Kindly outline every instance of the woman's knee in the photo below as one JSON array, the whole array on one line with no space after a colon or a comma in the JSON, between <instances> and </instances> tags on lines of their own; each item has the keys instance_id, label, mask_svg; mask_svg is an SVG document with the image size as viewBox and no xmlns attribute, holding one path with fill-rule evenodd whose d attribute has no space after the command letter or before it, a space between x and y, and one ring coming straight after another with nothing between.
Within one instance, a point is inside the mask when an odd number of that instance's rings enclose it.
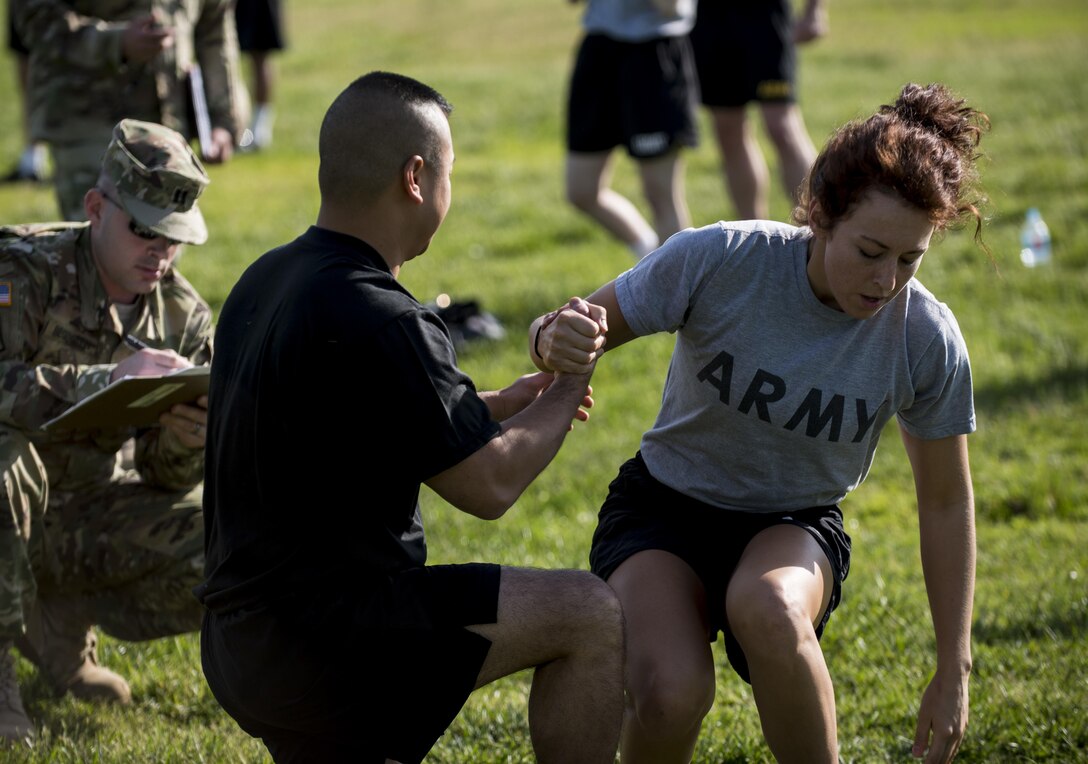
<instances>
[{"instance_id":1,"label":"woman's knee","mask_svg":"<svg viewBox=\"0 0 1088 764\"><path fill-rule=\"evenodd\" d=\"M729 627L750 660L762 654L782 656L795 653L806 640L814 638L813 619L809 612L804 597L778 582L761 579L744 585L731 585L726 597L726 609Z\"/></svg>"},{"instance_id":2,"label":"woman's knee","mask_svg":"<svg viewBox=\"0 0 1088 764\"><path fill-rule=\"evenodd\" d=\"M714 701L715 685L712 665L705 670L679 670L675 667L663 667L647 673L639 679L632 679L629 689L635 714L641 729L647 735L658 738L671 738L682 734L698 726L711 708Z\"/></svg>"}]
</instances>

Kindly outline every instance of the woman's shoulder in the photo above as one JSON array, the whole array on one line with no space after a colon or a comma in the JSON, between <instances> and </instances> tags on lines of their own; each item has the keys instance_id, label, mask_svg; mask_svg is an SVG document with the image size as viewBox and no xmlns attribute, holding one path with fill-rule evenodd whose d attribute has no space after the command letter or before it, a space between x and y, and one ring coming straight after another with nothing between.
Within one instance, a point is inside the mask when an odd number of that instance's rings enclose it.
<instances>
[{"instance_id":1,"label":"woman's shoulder","mask_svg":"<svg viewBox=\"0 0 1088 764\"><path fill-rule=\"evenodd\" d=\"M905 303L905 308L908 321L918 324L928 324L936 326L951 324L956 325L956 319L950 307L938 298L916 278L912 278L905 289L907 299Z\"/></svg>"},{"instance_id":2,"label":"woman's shoulder","mask_svg":"<svg viewBox=\"0 0 1088 764\"><path fill-rule=\"evenodd\" d=\"M930 349L936 344L945 347L947 351L957 354L966 353L966 343L957 320L951 308L938 298L916 279L912 279L904 291L907 298L904 303L906 331L909 344L919 350Z\"/></svg>"},{"instance_id":3,"label":"woman's shoulder","mask_svg":"<svg viewBox=\"0 0 1088 764\"><path fill-rule=\"evenodd\" d=\"M769 221L719 221L701 227L686 229L675 234L628 273L634 272L649 275L649 271L655 271L654 281L665 271L680 273L697 280L718 276L740 275L742 279L755 278L757 274L785 269L790 271L796 267L795 258L803 257L810 234L807 229Z\"/></svg>"},{"instance_id":4,"label":"woman's shoulder","mask_svg":"<svg viewBox=\"0 0 1088 764\"><path fill-rule=\"evenodd\" d=\"M720 249L734 250L788 245L798 242L807 242L812 235L809 229L775 221L763 220L752 220L730 221L722 220L699 227L690 228L673 235L688 244L700 244Z\"/></svg>"},{"instance_id":5,"label":"woman's shoulder","mask_svg":"<svg viewBox=\"0 0 1088 764\"><path fill-rule=\"evenodd\" d=\"M763 255L775 253L782 254L791 254L803 249L812 235L810 229L776 221L764 220L746 220L742 221L721 221L715 225L723 238L726 250L731 252Z\"/></svg>"}]
</instances>

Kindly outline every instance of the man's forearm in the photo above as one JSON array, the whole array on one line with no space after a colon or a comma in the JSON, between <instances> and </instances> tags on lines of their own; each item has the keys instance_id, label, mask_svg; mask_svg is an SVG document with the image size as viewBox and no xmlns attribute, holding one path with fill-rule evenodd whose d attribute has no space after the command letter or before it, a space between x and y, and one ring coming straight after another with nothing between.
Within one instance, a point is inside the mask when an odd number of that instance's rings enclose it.
<instances>
[{"instance_id":1,"label":"man's forearm","mask_svg":"<svg viewBox=\"0 0 1088 764\"><path fill-rule=\"evenodd\" d=\"M504 422L502 434L488 445L493 452L498 480L513 497L511 504L554 458L570 429L570 425L587 391L590 375L568 375L560 374L535 402Z\"/></svg>"},{"instance_id":2,"label":"man's forearm","mask_svg":"<svg viewBox=\"0 0 1088 764\"><path fill-rule=\"evenodd\" d=\"M558 375L552 384L531 404L504 422L500 434L462 462L428 480L427 484L449 502L462 510L487 519L500 517L552 460L558 451L587 392L590 375Z\"/></svg>"}]
</instances>

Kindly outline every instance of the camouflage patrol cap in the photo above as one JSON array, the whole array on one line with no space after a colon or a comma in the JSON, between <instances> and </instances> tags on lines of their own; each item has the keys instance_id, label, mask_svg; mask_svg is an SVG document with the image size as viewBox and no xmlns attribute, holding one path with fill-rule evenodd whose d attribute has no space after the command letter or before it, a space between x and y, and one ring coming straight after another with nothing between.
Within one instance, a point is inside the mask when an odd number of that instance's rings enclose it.
<instances>
[{"instance_id":1,"label":"camouflage patrol cap","mask_svg":"<svg viewBox=\"0 0 1088 764\"><path fill-rule=\"evenodd\" d=\"M160 124L127 119L116 125L102 161L102 170L114 185L122 207L134 220L153 231L173 240L193 244L203 244L208 238L206 224L197 204L198 198L210 181L206 171L189 145L179 133Z\"/></svg>"}]
</instances>

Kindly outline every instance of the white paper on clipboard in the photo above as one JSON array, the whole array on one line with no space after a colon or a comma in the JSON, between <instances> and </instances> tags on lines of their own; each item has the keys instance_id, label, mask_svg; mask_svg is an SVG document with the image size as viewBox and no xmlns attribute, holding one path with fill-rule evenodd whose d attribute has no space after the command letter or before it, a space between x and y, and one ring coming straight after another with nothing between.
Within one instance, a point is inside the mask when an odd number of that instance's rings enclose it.
<instances>
[{"instance_id":1,"label":"white paper on clipboard","mask_svg":"<svg viewBox=\"0 0 1088 764\"><path fill-rule=\"evenodd\" d=\"M193 110L202 157L206 159L213 153L210 119L201 68L198 63L192 63L189 72L189 78Z\"/></svg>"}]
</instances>

